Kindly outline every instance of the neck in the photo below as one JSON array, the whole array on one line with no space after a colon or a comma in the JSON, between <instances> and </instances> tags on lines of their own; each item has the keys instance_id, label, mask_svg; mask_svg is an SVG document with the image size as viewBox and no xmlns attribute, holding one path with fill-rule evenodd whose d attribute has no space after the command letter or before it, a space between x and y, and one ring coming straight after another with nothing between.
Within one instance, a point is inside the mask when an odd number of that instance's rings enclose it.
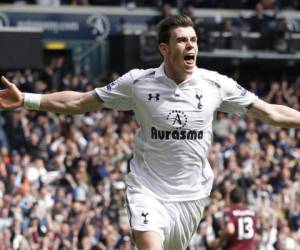
<instances>
[{"instance_id":1,"label":"neck","mask_svg":"<svg viewBox=\"0 0 300 250\"><path fill-rule=\"evenodd\" d=\"M167 77L173 80L177 85L184 81L190 77L191 77L192 73L176 71L174 68L170 67L166 64L164 66L164 70Z\"/></svg>"}]
</instances>

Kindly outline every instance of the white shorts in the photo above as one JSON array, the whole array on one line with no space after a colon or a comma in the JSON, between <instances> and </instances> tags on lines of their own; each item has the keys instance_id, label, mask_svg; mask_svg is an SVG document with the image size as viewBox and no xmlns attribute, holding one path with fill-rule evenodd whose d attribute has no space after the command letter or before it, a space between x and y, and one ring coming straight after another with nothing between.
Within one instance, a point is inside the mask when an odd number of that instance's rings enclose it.
<instances>
[{"instance_id":1,"label":"white shorts","mask_svg":"<svg viewBox=\"0 0 300 250\"><path fill-rule=\"evenodd\" d=\"M200 222L205 205L207 204L208 198L192 201L174 202L170 202L157 199L148 194L145 194L137 190L131 188L127 188L126 193L126 201L131 229L141 231L152 231L158 233L162 240L164 250L184 250L186 249L191 238L195 232Z\"/></svg>"}]
</instances>

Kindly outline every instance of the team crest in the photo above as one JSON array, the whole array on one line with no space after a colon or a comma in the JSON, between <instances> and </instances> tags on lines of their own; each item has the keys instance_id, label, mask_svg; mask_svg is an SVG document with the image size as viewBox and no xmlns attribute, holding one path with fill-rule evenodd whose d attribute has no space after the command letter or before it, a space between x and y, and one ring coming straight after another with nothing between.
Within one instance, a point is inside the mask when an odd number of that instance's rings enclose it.
<instances>
[{"instance_id":1,"label":"team crest","mask_svg":"<svg viewBox=\"0 0 300 250\"><path fill-rule=\"evenodd\" d=\"M147 213L143 211L141 214L141 215L144 219L143 222L144 224L148 224L149 220L148 222L147 216L149 215L148 211Z\"/></svg>"},{"instance_id":2,"label":"team crest","mask_svg":"<svg viewBox=\"0 0 300 250\"><path fill-rule=\"evenodd\" d=\"M202 109L203 106L201 101L203 97L204 96L200 93L201 94L198 93L197 92L195 96L198 102L197 103L197 107L199 110L203 110Z\"/></svg>"}]
</instances>

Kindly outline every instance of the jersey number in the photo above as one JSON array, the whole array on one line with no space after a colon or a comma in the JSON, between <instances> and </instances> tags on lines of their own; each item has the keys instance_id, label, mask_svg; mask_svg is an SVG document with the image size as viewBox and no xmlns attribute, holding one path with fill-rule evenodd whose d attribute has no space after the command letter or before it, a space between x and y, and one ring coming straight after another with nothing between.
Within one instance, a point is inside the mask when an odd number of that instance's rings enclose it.
<instances>
[{"instance_id":1,"label":"jersey number","mask_svg":"<svg viewBox=\"0 0 300 250\"><path fill-rule=\"evenodd\" d=\"M245 240L252 239L254 236L254 223L252 217L240 217L238 220L238 240Z\"/></svg>"}]
</instances>

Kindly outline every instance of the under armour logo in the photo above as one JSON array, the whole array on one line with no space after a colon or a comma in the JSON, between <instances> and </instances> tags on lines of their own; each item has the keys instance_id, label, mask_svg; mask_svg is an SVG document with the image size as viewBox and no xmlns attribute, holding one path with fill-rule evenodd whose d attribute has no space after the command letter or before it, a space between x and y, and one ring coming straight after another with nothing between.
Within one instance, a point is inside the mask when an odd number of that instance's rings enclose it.
<instances>
[{"instance_id":1,"label":"under armour logo","mask_svg":"<svg viewBox=\"0 0 300 250\"><path fill-rule=\"evenodd\" d=\"M149 93L148 96L148 100L151 101L153 97L154 98L155 98L156 101L159 101L160 94L158 93L157 92L154 96L152 93Z\"/></svg>"},{"instance_id":2,"label":"under armour logo","mask_svg":"<svg viewBox=\"0 0 300 250\"><path fill-rule=\"evenodd\" d=\"M198 100L198 104L197 107L198 109L202 109L203 104L202 106L201 101L201 100L203 96L202 94L200 95L196 94L195 96Z\"/></svg>"},{"instance_id":3,"label":"under armour logo","mask_svg":"<svg viewBox=\"0 0 300 250\"><path fill-rule=\"evenodd\" d=\"M147 217L149 213L146 213L142 212L141 214L144 218L144 224L148 224L148 222Z\"/></svg>"}]
</instances>

